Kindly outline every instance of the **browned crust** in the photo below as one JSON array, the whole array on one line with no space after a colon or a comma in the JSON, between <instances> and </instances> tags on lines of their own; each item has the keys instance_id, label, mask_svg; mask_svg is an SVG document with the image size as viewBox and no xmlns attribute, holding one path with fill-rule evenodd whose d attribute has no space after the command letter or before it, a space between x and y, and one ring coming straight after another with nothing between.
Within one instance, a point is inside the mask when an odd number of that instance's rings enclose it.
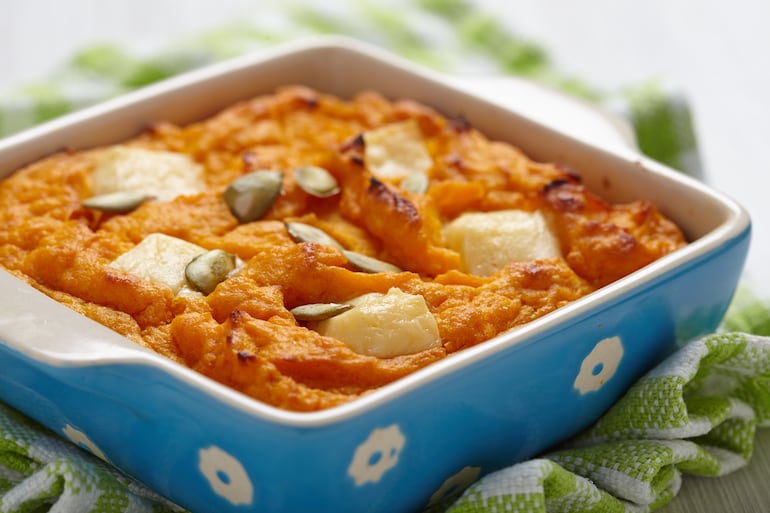
<instances>
[{"instance_id":1,"label":"browned crust","mask_svg":"<svg viewBox=\"0 0 770 513\"><path fill-rule=\"evenodd\" d=\"M235 105L208 120L182 127L159 121L128 145L186 153L205 167L206 192L167 203L149 202L127 215L98 214L79 204L91 194L88 178L100 150L61 153L37 162L0 183L0 264L57 300L138 342L248 395L278 407L304 411L322 409L351 400L455 352L537 318L635 270L685 244L681 232L646 201L612 206L584 188L577 171L556 164L532 162L515 147L487 139L462 118L448 119L426 106L409 101L392 101L368 91L346 101L302 87L291 87ZM392 287L423 296L438 325L443 346L416 354L384 359L356 354L341 342L324 336L296 322L288 309L308 302L342 302L367 292L385 292ZM513 263L489 278L461 273L459 255L444 245L442 225L464 212L501 209L542 210L553 226L563 249L563 259ZM223 248L247 262L242 272L220 284L208 297L174 297L168 290L106 265L152 232L183 238L207 248ZM415 118L434 162L428 194L418 195L401 190L399 184L376 178L366 166L362 133L378 125ZM325 199L308 196L287 172L281 197L260 221L239 225L222 201L221 192L236 177L258 168L287 170L303 164L326 167L342 184L342 194ZM299 220L326 230L350 249L394 263L406 271L398 274L369 274L353 271L339 250L315 244L293 242L283 225L285 219Z\"/></svg>"}]
</instances>

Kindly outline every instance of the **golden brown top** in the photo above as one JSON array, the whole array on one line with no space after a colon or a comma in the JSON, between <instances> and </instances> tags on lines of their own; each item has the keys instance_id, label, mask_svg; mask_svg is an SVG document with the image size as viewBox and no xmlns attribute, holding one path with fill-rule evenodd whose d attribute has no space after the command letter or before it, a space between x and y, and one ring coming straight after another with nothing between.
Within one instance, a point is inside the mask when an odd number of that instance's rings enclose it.
<instances>
[{"instance_id":1,"label":"golden brown top","mask_svg":"<svg viewBox=\"0 0 770 513\"><path fill-rule=\"evenodd\" d=\"M303 411L323 409L346 402L455 352L481 342L552 311L643 266L685 244L682 233L645 200L612 206L582 187L578 173L559 165L533 162L510 144L490 141L462 119L448 119L429 108L410 101L389 101L375 93L365 92L347 101L300 87L291 87L236 105L207 120L184 127L160 122L121 147L168 151L186 155L200 166L201 191L164 199L165 190L126 213L111 213L82 205L96 194L93 175L109 148L57 154L26 167L0 184L0 264L57 300L145 346L259 400L282 408ZM365 294L396 289L423 298L440 341L416 352L385 357L357 352L338 338L321 334L318 322L298 320L290 310L304 304L346 303ZM486 276L468 272L462 251L447 244L444 229L463 213L494 211L540 212L548 224L561 256L514 261ZM244 263L208 293L178 293L172 288L112 264L152 234L163 234L235 255ZM222 194L237 177L261 169L281 172L278 197L256 221L238 221ZM339 248L312 242L299 242L287 232L287 220L320 228L347 249L397 266L402 272L361 272ZM411 120L424 153L400 163L388 159L387 143L409 134L408 130L374 137L376 128ZM341 190L321 198L301 188L291 170L306 165L327 169ZM428 179L426 191L414 190L403 183L404 162Z\"/></svg>"}]
</instances>

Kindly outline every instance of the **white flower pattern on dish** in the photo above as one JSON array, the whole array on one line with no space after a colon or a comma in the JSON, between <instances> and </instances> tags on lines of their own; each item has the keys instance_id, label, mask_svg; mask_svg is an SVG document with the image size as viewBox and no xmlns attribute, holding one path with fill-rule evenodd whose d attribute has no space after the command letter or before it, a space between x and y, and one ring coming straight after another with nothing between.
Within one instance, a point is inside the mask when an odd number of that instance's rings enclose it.
<instances>
[{"instance_id":1,"label":"white flower pattern on dish","mask_svg":"<svg viewBox=\"0 0 770 513\"><path fill-rule=\"evenodd\" d=\"M598 342L591 352L586 356L581 365L580 370L574 382L573 386L579 391L581 395L598 390L603 387L605 383L613 377L622 358L624 353L622 342L619 336L606 338Z\"/></svg>"},{"instance_id":2,"label":"white flower pattern on dish","mask_svg":"<svg viewBox=\"0 0 770 513\"><path fill-rule=\"evenodd\" d=\"M431 497L429 502L429 506L435 505L449 499L453 499L457 497L469 486L478 480L481 471L481 467L474 467L466 466L452 476L446 479L442 485Z\"/></svg>"},{"instance_id":3,"label":"white flower pattern on dish","mask_svg":"<svg viewBox=\"0 0 770 513\"><path fill-rule=\"evenodd\" d=\"M199 469L208 481L215 493L224 498L234 505L253 505L254 488L242 464L235 458L218 447L212 446L199 451Z\"/></svg>"},{"instance_id":4,"label":"white flower pattern on dish","mask_svg":"<svg viewBox=\"0 0 770 513\"><path fill-rule=\"evenodd\" d=\"M62 431L63 434L73 443L81 447L87 448L90 452L104 461L108 461L106 457L99 447L90 440L86 434L70 425L71 424L66 424Z\"/></svg>"},{"instance_id":5,"label":"white flower pattern on dish","mask_svg":"<svg viewBox=\"0 0 770 513\"><path fill-rule=\"evenodd\" d=\"M356 448L351 462L348 468L348 475L353 478L357 486L361 486L367 483L377 483L386 472L397 465L401 453L406 440L396 423L386 428L374 429L366 440Z\"/></svg>"}]
</instances>

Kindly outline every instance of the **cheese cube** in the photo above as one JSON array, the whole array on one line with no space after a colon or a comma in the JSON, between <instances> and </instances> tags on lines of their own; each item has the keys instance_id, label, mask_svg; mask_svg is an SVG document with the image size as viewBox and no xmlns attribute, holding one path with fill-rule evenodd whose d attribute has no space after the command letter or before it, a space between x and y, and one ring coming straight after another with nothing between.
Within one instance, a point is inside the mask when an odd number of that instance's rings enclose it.
<instances>
[{"instance_id":1,"label":"cheese cube","mask_svg":"<svg viewBox=\"0 0 770 513\"><path fill-rule=\"evenodd\" d=\"M175 295L187 290L185 274L185 268L190 261L197 256L206 252L204 248L192 243L160 233L153 233L144 238L137 246L116 258L109 266L135 275L145 280L169 287Z\"/></svg>"},{"instance_id":2,"label":"cheese cube","mask_svg":"<svg viewBox=\"0 0 770 513\"><path fill-rule=\"evenodd\" d=\"M374 293L366 294L348 302L354 305L352 309L319 323L316 328L320 334L341 340L357 353L384 358L394 357L400 355L411 354L441 345L437 323L428 309L423 296L408 294L393 287L387 294Z\"/></svg>"},{"instance_id":3,"label":"cheese cube","mask_svg":"<svg viewBox=\"0 0 770 513\"><path fill-rule=\"evenodd\" d=\"M186 154L121 146L117 146L104 151L100 156L98 164L90 175L92 191L95 196L121 191L141 192L160 201L169 201L178 196L198 194L204 190L203 175L203 168Z\"/></svg>"},{"instance_id":4,"label":"cheese cube","mask_svg":"<svg viewBox=\"0 0 770 513\"><path fill-rule=\"evenodd\" d=\"M402 179L412 174L426 173L433 166L433 161L426 147L419 127L414 119L406 121L393 123L371 130L364 132L365 152L364 158L367 166L374 175L382 179Z\"/></svg>"},{"instance_id":5,"label":"cheese cube","mask_svg":"<svg viewBox=\"0 0 770 513\"><path fill-rule=\"evenodd\" d=\"M474 275L487 276L493 274L511 262L541 259L561 256L558 240L552 232L543 216L538 212L529 212L517 210L506 210L491 212L475 212L463 214L444 227L444 232L448 247L460 253L465 271Z\"/></svg>"}]
</instances>

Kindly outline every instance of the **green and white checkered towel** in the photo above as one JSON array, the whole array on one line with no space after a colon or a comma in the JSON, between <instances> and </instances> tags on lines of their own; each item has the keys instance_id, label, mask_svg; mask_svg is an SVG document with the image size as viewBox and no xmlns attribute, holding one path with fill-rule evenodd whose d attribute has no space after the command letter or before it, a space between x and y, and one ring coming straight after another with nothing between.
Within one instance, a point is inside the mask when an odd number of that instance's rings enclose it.
<instances>
[{"instance_id":1,"label":"green and white checkered towel","mask_svg":"<svg viewBox=\"0 0 770 513\"><path fill-rule=\"evenodd\" d=\"M543 459L528 461L489 475L470 487L450 509L450 513L492 511L495 505L498 511L518 511L506 509L507 504L527 504L530 511L576 513L642 512L651 511L671 500L680 489L682 473L706 476L720 476L745 466L751 456L756 426L770 426L770 338L733 332L726 334L715 334L690 343L638 381L615 406L587 431L567 444L569 448L545 455Z\"/></svg>"},{"instance_id":2,"label":"green and white checkered towel","mask_svg":"<svg viewBox=\"0 0 770 513\"><path fill-rule=\"evenodd\" d=\"M751 455L756 427L770 423L770 337L770 315L766 304L751 298L730 314L724 325L730 334L715 334L689 344L639 381L597 424L557 452L501 470L474 483L462 496L432 507L432 511L469 512L513 511L552 512L642 512L656 509L676 496L683 474L720 476L746 464ZM465 0L414 0L394 9L390 1L350 1L343 9L288 3L261 14L147 54L111 45L99 45L84 49L59 73L44 82L27 84L0 97L0 137L46 120L204 64L291 39L317 33L340 33L369 41L439 70L457 73L511 74L543 82L603 105L618 108L634 128L640 149L654 158L690 174L701 176L687 103L650 82L618 91L600 91L556 71L541 48L513 34L492 15L475 9ZM6 406L0 405L0 513L65 512L154 512L182 510L141 485Z\"/></svg>"},{"instance_id":3,"label":"green and white checkered towel","mask_svg":"<svg viewBox=\"0 0 770 513\"><path fill-rule=\"evenodd\" d=\"M69 442L57 436L11 408L0 403L0 512L35 513L47 511L58 513L104 513L119 512L154 513L184 511L157 494Z\"/></svg>"}]
</instances>

